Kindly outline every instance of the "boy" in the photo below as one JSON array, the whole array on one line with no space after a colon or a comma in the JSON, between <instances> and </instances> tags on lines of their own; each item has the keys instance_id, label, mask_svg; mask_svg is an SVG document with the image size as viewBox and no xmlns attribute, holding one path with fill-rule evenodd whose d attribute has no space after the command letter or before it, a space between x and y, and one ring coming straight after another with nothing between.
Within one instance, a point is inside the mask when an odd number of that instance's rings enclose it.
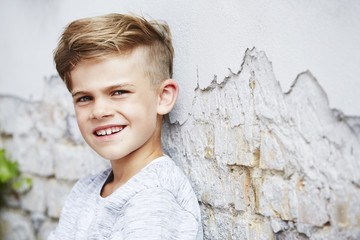
<instances>
[{"instance_id":1,"label":"boy","mask_svg":"<svg viewBox=\"0 0 360 240\"><path fill-rule=\"evenodd\" d=\"M149 22L140 17L118 14L110 14L104 16L82 19L70 23L62 35L54 55L57 70L72 95L78 124L83 137L90 146L100 155L111 162L111 168L96 175L81 179L73 188L64 205L58 226L48 239L182 239L203 239L199 206L195 195L188 181L181 171L168 156L164 156L161 147L161 135L162 117L172 109L178 96L178 84L171 78L172 72L173 50L169 28L165 25L155 22Z\"/></svg>"}]
</instances>

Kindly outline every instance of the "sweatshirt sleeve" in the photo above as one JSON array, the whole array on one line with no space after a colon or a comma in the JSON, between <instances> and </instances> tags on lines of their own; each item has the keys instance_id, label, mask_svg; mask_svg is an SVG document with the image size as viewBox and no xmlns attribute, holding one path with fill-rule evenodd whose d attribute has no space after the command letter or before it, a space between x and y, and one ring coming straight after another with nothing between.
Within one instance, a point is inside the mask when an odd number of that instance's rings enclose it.
<instances>
[{"instance_id":1,"label":"sweatshirt sleeve","mask_svg":"<svg viewBox=\"0 0 360 240\"><path fill-rule=\"evenodd\" d=\"M81 181L78 181L74 186L67 197L61 212L59 222L55 230L51 232L47 239L48 240L55 240L60 239L62 238L64 233L68 233L68 235L70 234L71 230L71 226L74 226L74 218L76 214L74 216L73 211L77 209L74 206L76 202L79 183Z\"/></svg>"},{"instance_id":2,"label":"sweatshirt sleeve","mask_svg":"<svg viewBox=\"0 0 360 240\"><path fill-rule=\"evenodd\" d=\"M143 190L131 198L124 207L123 215L121 214L115 228L116 230L111 239L119 239L115 236L121 236L121 239L131 240L142 239L154 240L163 239L189 239L199 239L200 233L198 233L199 229L199 223L194 215L182 208L177 202L173 194L167 190L160 187L156 187Z\"/></svg>"},{"instance_id":3,"label":"sweatshirt sleeve","mask_svg":"<svg viewBox=\"0 0 360 240\"><path fill-rule=\"evenodd\" d=\"M90 177L85 177L81 179L75 184L67 197L61 212L59 222L55 230L51 232L47 239L48 240L68 239L72 239L75 237L76 233L77 222L80 214L79 213L82 208L84 199L80 196L89 189L89 185L91 184L93 180L90 175Z\"/></svg>"}]
</instances>

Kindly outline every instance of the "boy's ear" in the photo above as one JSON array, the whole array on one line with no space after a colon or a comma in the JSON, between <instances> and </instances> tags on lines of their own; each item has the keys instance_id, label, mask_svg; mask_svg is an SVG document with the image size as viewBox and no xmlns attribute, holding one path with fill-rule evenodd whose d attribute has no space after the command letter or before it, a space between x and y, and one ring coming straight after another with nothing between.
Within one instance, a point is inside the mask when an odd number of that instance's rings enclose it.
<instances>
[{"instance_id":1,"label":"boy's ear","mask_svg":"<svg viewBox=\"0 0 360 240\"><path fill-rule=\"evenodd\" d=\"M178 96L179 90L179 89L178 85L176 81L172 79L168 79L164 81L160 84L159 91L159 96L157 109L157 113L161 115L164 115L170 112L173 107L174 106Z\"/></svg>"}]
</instances>

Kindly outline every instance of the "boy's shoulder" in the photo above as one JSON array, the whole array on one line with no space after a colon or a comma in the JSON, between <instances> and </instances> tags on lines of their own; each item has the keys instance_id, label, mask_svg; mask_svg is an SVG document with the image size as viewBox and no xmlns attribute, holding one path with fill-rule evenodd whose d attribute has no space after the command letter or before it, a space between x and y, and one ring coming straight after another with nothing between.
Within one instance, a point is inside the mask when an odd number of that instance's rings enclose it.
<instances>
[{"instance_id":1,"label":"boy's shoulder","mask_svg":"<svg viewBox=\"0 0 360 240\"><path fill-rule=\"evenodd\" d=\"M111 172L112 168L108 168L97 173L96 174L88 175L79 179L74 186L71 191L72 195L75 195L87 193L87 194L96 193L99 189L105 182Z\"/></svg>"},{"instance_id":2,"label":"boy's shoulder","mask_svg":"<svg viewBox=\"0 0 360 240\"><path fill-rule=\"evenodd\" d=\"M190 186L190 184L187 178L183 172L174 162L169 156L164 156L154 161L148 168L148 171L144 171L148 173L148 177L154 180L154 182L157 186L165 189L175 194L181 190L181 187Z\"/></svg>"},{"instance_id":3,"label":"boy's shoulder","mask_svg":"<svg viewBox=\"0 0 360 240\"><path fill-rule=\"evenodd\" d=\"M197 215L198 207L198 201L194 191L188 179L183 172L174 162L169 156L165 156L161 158L156 160L149 166L145 168L143 172L146 176L135 185L133 190L135 194L133 196L143 195L149 198L154 198L155 200L160 197L167 195L167 197L171 198L183 209L193 213L195 215ZM145 187L140 187L142 185Z\"/></svg>"},{"instance_id":4,"label":"boy's shoulder","mask_svg":"<svg viewBox=\"0 0 360 240\"><path fill-rule=\"evenodd\" d=\"M148 189L157 188L161 188L168 191L176 197L183 189L181 188L188 188L192 190L191 186L188 180L180 168L176 166L176 165L171 158L167 156L164 156L157 159L152 162L129 180L123 187L129 189L132 194L134 195L144 190Z\"/></svg>"},{"instance_id":5,"label":"boy's shoulder","mask_svg":"<svg viewBox=\"0 0 360 240\"><path fill-rule=\"evenodd\" d=\"M106 180L110 174L112 170L112 168L111 167L94 174L88 175L80 179L79 180L77 183L78 184L86 185L99 184Z\"/></svg>"},{"instance_id":6,"label":"boy's shoulder","mask_svg":"<svg viewBox=\"0 0 360 240\"><path fill-rule=\"evenodd\" d=\"M169 157L165 156L155 160L144 168L126 183L110 195L105 198L100 198L100 192L103 185L111 174L112 169L110 168L97 174L82 178L78 182L74 187L63 210L63 218L72 219L74 215L78 216L84 220L81 221L88 221L91 217L83 217L93 211L105 211L107 218L100 221L109 221L113 219L116 226L113 231L121 230L125 225L129 228L136 227L140 224L142 228L147 227L142 225L145 220L156 225L164 223L161 219L168 219L164 222L172 225L165 228L176 229L179 225L184 224L190 228L199 228L200 230L193 230L201 232L201 218L199 206L196 196L187 178L179 167ZM72 228L71 224L67 224L68 228ZM118 216L114 219L108 216ZM156 223L161 220L161 223Z\"/></svg>"},{"instance_id":7,"label":"boy's shoulder","mask_svg":"<svg viewBox=\"0 0 360 240\"><path fill-rule=\"evenodd\" d=\"M155 193L159 191L164 192L173 196L175 201L180 205L189 201L193 204L197 203L197 199L195 194L189 181L183 172L174 162L169 156L164 156L155 160L145 167L138 173L135 175L126 183L106 198L108 202L116 205L120 207L129 202L133 198L138 195L150 194L155 195ZM76 183L72 190L72 198L88 198L92 195L96 198L100 196L101 189L112 172L111 167L99 173L82 178ZM186 206L182 206L183 208L187 208Z\"/></svg>"}]
</instances>

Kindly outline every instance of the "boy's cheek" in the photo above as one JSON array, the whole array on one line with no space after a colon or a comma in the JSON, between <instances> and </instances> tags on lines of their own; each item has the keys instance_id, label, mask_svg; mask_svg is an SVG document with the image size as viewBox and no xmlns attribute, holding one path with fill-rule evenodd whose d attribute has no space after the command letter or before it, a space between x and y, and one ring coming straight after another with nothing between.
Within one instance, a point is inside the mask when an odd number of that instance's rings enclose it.
<instances>
[{"instance_id":1,"label":"boy's cheek","mask_svg":"<svg viewBox=\"0 0 360 240\"><path fill-rule=\"evenodd\" d=\"M86 119L88 119L88 117L86 117L85 113L81 111L76 110L75 113L76 118L77 122L78 125L80 129L82 128L85 123Z\"/></svg>"},{"instance_id":2,"label":"boy's cheek","mask_svg":"<svg viewBox=\"0 0 360 240\"><path fill-rule=\"evenodd\" d=\"M90 114L87 112L89 112L88 107L84 105L85 106L80 106L79 104L75 104L74 107L75 112L76 116L81 116L86 114Z\"/></svg>"}]
</instances>

